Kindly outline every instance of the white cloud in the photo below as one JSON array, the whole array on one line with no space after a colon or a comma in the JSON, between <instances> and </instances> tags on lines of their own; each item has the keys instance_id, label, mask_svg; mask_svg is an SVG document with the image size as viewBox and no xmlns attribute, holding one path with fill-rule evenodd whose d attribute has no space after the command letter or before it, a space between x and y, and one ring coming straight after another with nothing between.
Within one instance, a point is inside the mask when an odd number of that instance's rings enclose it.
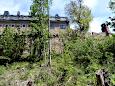
<instances>
[{"instance_id":1,"label":"white cloud","mask_svg":"<svg viewBox=\"0 0 115 86\"><path fill-rule=\"evenodd\" d=\"M1 0L0 7L1 8L0 12L2 15L4 11L9 11L12 12L10 11L14 12L17 8L17 11L19 9L19 5L15 5L13 2L13 1L8 2L10 1L8 0ZM7 2L7 3L6 4L6 2Z\"/></svg>"},{"instance_id":2,"label":"white cloud","mask_svg":"<svg viewBox=\"0 0 115 86\"><path fill-rule=\"evenodd\" d=\"M95 8L95 7L98 3L99 0L84 0L84 4L86 5L91 9Z\"/></svg>"},{"instance_id":3,"label":"white cloud","mask_svg":"<svg viewBox=\"0 0 115 86\"><path fill-rule=\"evenodd\" d=\"M11 15L12 14L16 14L18 12L16 11L21 11L21 14L28 14L29 9L31 2L31 0L0 0L0 6L1 10L0 8L0 14L3 14L5 10L6 11L9 11Z\"/></svg>"},{"instance_id":4,"label":"white cloud","mask_svg":"<svg viewBox=\"0 0 115 86\"><path fill-rule=\"evenodd\" d=\"M53 0L53 3L50 10L51 15L55 16L53 15L58 14L61 16L65 16L65 9L64 9L66 4L71 0Z\"/></svg>"},{"instance_id":5,"label":"white cloud","mask_svg":"<svg viewBox=\"0 0 115 86\"><path fill-rule=\"evenodd\" d=\"M90 22L89 32L97 32L97 33L101 32L101 24L105 22L107 18L105 17L96 17L96 19L95 17L91 23Z\"/></svg>"}]
</instances>

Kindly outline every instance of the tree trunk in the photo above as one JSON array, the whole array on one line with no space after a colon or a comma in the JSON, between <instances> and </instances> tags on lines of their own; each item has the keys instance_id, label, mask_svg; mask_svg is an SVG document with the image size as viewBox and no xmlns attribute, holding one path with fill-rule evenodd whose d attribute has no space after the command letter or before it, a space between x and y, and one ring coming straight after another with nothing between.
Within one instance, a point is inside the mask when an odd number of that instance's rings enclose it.
<instances>
[{"instance_id":1,"label":"tree trunk","mask_svg":"<svg viewBox=\"0 0 115 86\"><path fill-rule=\"evenodd\" d=\"M109 80L107 80L108 76L108 72L103 69L99 69L101 70L98 70L96 74L97 82L96 86L111 86L109 84Z\"/></svg>"}]
</instances>

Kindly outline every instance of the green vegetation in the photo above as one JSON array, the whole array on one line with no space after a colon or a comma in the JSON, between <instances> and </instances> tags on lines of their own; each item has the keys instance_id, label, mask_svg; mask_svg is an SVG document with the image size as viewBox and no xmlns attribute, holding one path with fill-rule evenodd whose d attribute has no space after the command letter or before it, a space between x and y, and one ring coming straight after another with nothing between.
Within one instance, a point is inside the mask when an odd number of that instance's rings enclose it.
<instances>
[{"instance_id":1,"label":"green vegetation","mask_svg":"<svg viewBox=\"0 0 115 86\"><path fill-rule=\"evenodd\" d=\"M31 41L35 42L32 44L31 42L31 57L35 57L44 59L43 58L45 54L44 51L46 51L47 46L44 46L48 44L47 43L46 41L48 40L48 2L49 4L48 0L41 0L43 1L39 0L33 0L33 4L31 5L30 12L31 10L30 15L34 18L36 19L34 20L32 20L31 23L31 29L32 29L30 34L29 35L32 40Z\"/></svg>"},{"instance_id":2,"label":"green vegetation","mask_svg":"<svg viewBox=\"0 0 115 86\"><path fill-rule=\"evenodd\" d=\"M77 1L72 1L68 4L66 5L65 10L67 14L70 18L72 22L78 25L79 26L75 29L79 29L81 31L86 31L84 32L88 31L89 25L89 24L92 20L93 19L92 16L91 11L87 6L83 5L83 0L75 0Z\"/></svg>"},{"instance_id":3,"label":"green vegetation","mask_svg":"<svg viewBox=\"0 0 115 86\"><path fill-rule=\"evenodd\" d=\"M22 55L25 48L25 35L23 33L21 34L12 28L4 28L3 34L0 36L0 53L1 51L0 55L1 57L0 64L6 64L8 62L12 62L21 60L21 55Z\"/></svg>"},{"instance_id":4,"label":"green vegetation","mask_svg":"<svg viewBox=\"0 0 115 86\"><path fill-rule=\"evenodd\" d=\"M3 70L0 70L0 85L3 86L7 86L8 83L12 85L9 86L15 86L16 84L16 82L22 84L20 83L24 83L26 81L32 80L36 86L80 86L85 86L89 84L90 85L95 86L96 84L96 74L95 74L98 69L104 68L107 70L108 70L110 78L111 78L111 86L115 85L115 73L114 69L115 65L115 52L114 54L115 48L115 40L114 36L112 37L86 37L80 33L73 32L72 30L67 30L66 33L61 34L64 41L64 50L63 54L60 54L52 53L52 61L51 68L47 66L47 64L42 60L38 62L31 63L25 62L18 62L10 64L7 67L1 66L0 67Z\"/></svg>"},{"instance_id":5,"label":"green vegetation","mask_svg":"<svg viewBox=\"0 0 115 86\"><path fill-rule=\"evenodd\" d=\"M114 0L110 0L109 3L109 7L114 13L115 11L115 1Z\"/></svg>"},{"instance_id":6,"label":"green vegetation","mask_svg":"<svg viewBox=\"0 0 115 86\"><path fill-rule=\"evenodd\" d=\"M86 36L86 32L77 32L73 30L69 29L65 30L60 36L62 39L64 47L63 53L59 54L55 53L56 52L51 52L52 61L50 66L49 67L47 62L48 54L47 56L48 51L48 47L47 42L49 38L48 32L48 15L46 11L47 11L48 7L48 1L46 0L42 0L42 3L40 2L41 0L33 0L33 3L31 7L31 11L30 13L35 19L36 17L38 21L32 20L31 25L31 30L29 31L20 32L19 30L15 30L11 28L5 28L5 29L2 35L1 33L0 40L0 86L24 86L28 83L26 82L32 81L35 86L88 86L88 85L92 86L96 86L96 71L100 69L106 69L109 73L110 82L110 86L114 86L115 84L115 69L114 71L115 63L115 37L113 34L111 37L107 36L92 36L90 35ZM89 21L87 23L87 21L83 19L85 21L80 20L80 24L85 23L89 24L91 17L89 19L85 18ZM88 10L88 14L90 15L90 10ZM86 8L83 6L84 10L85 9L88 9ZM86 29L88 29L88 26L86 26ZM29 51L25 53L24 54L25 51ZM42 9L40 8L43 7Z\"/></svg>"}]
</instances>

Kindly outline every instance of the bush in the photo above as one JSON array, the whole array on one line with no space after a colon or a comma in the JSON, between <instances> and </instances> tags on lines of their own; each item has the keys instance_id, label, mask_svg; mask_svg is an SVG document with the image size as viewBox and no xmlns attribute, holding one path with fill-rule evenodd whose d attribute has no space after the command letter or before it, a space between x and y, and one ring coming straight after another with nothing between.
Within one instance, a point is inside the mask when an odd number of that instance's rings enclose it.
<instances>
[{"instance_id":1,"label":"bush","mask_svg":"<svg viewBox=\"0 0 115 86\"><path fill-rule=\"evenodd\" d=\"M113 74L114 68L113 68L115 65L114 66L115 58L114 60L115 55L114 50L115 52L115 39L114 41L115 37L114 36L112 37L85 37L84 34L81 34L74 32L69 34L65 33L67 34L64 36L63 36L65 40L66 38L66 44L64 41L65 46L64 47L64 53L62 55L61 60L64 60L61 63L63 64L59 66L63 68L65 68L70 66L70 65L76 69L80 68L78 69L82 70L81 73L82 74L84 75L77 75L77 77L80 77L80 82L78 78L77 80L77 86L83 86L87 84L94 85L95 85L95 72L99 69L103 68L107 69L110 73L111 74ZM65 64L64 66L62 65ZM63 62L65 63L62 63ZM83 81L85 82L82 82Z\"/></svg>"},{"instance_id":2,"label":"bush","mask_svg":"<svg viewBox=\"0 0 115 86\"><path fill-rule=\"evenodd\" d=\"M1 56L3 56L8 57L10 60L10 62L14 62L19 60L22 58L20 58L23 53L23 52L25 48L24 49L25 43L25 36L21 35L20 34L16 32L14 28L5 28L3 33L0 38L0 44L1 48L0 49L2 52L1 54L0 52Z\"/></svg>"}]
</instances>

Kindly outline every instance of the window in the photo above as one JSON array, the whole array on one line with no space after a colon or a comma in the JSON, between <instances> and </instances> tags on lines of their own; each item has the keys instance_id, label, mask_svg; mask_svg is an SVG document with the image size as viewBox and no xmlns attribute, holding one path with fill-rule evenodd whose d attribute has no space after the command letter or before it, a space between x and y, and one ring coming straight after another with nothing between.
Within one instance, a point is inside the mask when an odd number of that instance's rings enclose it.
<instances>
[{"instance_id":1,"label":"window","mask_svg":"<svg viewBox=\"0 0 115 86\"><path fill-rule=\"evenodd\" d=\"M66 25L64 24L60 24L60 29L66 29Z\"/></svg>"},{"instance_id":2,"label":"window","mask_svg":"<svg viewBox=\"0 0 115 86\"><path fill-rule=\"evenodd\" d=\"M1 23L0 26L1 27L2 27Z\"/></svg>"},{"instance_id":3,"label":"window","mask_svg":"<svg viewBox=\"0 0 115 86\"><path fill-rule=\"evenodd\" d=\"M55 29L54 25L51 23L50 25L50 29Z\"/></svg>"},{"instance_id":4,"label":"window","mask_svg":"<svg viewBox=\"0 0 115 86\"><path fill-rule=\"evenodd\" d=\"M56 26L54 27L59 27L59 24L57 23L53 24Z\"/></svg>"},{"instance_id":5,"label":"window","mask_svg":"<svg viewBox=\"0 0 115 86\"><path fill-rule=\"evenodd\" d=\"M8 25L5 25L5 27L8 27Z\"/></svg>"},{"instance_id":6,"label":"window","mask_svg":"<svg viewBox=\"0 0 115 86\"><path fill-rule=\"evenodd\" d=\"M26 25L23 25L23 27L26 27Z\"/></svg>"},{"instance_id":7,"label":"window","mask_svg":"<svg viewBox=\"0 0 115 86\"><path fill-rule=\"evenodd\" d=\"M14 25L11 26L14 27Z\"/></svg>"},{"instance_id":8,"label":"window","mask_svg":"<svg viewBox=\"0 0 115 86\"><path fill-rule=\"evenodd\" d=\"M31 25L28 25L28 27L31 27Z\"/></svg>"}]
</instances>

